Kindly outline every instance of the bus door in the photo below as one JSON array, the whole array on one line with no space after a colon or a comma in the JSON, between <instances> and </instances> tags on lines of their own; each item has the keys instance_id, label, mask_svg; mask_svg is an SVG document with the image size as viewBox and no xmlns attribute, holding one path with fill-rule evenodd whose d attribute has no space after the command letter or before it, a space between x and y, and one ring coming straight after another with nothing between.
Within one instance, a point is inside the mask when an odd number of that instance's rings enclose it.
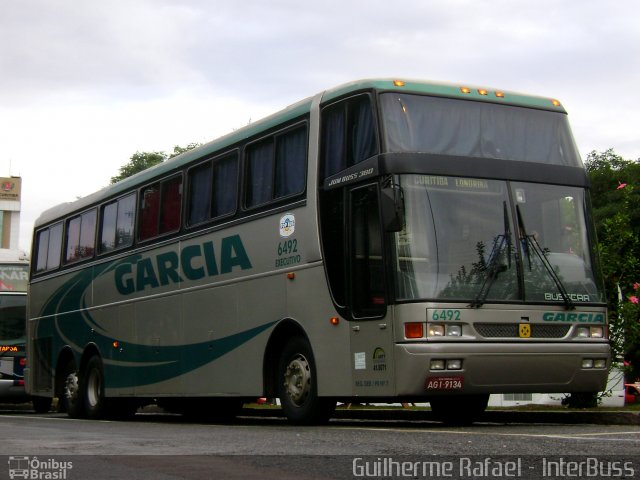
<instances>
[{"instance_id":1,"label":"bus door","mask_svg":"<svg viewBox=\"0 0 640 480\"><path fill-rule=\"evenodd\" d=\"M350 337L354 386L353 391L356 396L385 396L394 394L393 375L393 333L392 310L388 306L384 254L384 231L382 227L378 184L372 184L350 188L348 196L348 208L347 285L348 299L351 321Z\"/></svg>"}]
</instances>

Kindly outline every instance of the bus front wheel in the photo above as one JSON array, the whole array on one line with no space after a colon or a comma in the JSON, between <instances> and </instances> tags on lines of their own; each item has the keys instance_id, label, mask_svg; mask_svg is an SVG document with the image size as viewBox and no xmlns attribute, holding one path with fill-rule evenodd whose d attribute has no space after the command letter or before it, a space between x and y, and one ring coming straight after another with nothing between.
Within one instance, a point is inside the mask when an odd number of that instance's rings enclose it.
<instances>
[{"instance_id":1,"label":"bus front wheel","mask_svg":"<svg viewBox=\"0 0 640 480\"><path fill-rule=\"evenodd\" d=\"M278 395L284 412L289 421L298 424L314 424L326 422L332 416L336 404L333 400L317 396L317 372L310 344L307 340L301 337L294 337L286 345L282 352L278 366Z\"/></svg>"}]
</instances>

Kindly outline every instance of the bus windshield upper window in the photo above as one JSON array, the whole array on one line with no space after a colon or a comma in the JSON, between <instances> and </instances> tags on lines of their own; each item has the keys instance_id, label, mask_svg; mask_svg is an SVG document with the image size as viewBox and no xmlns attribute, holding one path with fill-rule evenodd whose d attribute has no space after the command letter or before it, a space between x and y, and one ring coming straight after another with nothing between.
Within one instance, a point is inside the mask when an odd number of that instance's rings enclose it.
<instances>
[{"instance_id":1,"label":"bus windshield upper window","mask_svg":"<svg viewBox=\"0 0 640 480\"><path fill-rule=\"evenodd\" d=\"M566 117L563 113L482 102L405 94L387 93L380 96L385 135L385 149L389 152L419 152L470 157L480 157L542 163L583 168Z\"/></svg>"}]
</instances>

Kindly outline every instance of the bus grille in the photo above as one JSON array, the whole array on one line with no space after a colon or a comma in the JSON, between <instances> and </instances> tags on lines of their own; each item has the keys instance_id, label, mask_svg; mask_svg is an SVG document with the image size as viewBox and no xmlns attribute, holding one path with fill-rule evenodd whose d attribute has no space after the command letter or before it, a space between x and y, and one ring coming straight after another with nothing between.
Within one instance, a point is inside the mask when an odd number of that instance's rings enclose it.
<instances>
[{"instance_id":1,"label":"bus grille","mask_svg":"<svg viewBox=\"0 0 640 480\"><path fill-rule=\"evenodd\" d=\"M519 324L507 323L475 323L476 330L481 336L491 338L519 338ZM570 325L546 324L530 324L531 330L531 334L530 338L543 338L547 339L556 338L563 338L568 334L571 327Z\"/></svg>"}]
</instances>

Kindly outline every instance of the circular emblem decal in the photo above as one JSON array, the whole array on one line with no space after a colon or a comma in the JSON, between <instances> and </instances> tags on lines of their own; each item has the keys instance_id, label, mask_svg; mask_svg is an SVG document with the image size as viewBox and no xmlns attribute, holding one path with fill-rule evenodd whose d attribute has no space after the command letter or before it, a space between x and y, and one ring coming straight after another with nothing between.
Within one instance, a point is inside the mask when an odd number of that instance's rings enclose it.
<instances>
[{"instance_id":1,"label":"circular emblem decal","mask_svg":"<svg viewBox=\"0 0 640 480\"><path fill-rule=\"evenodd\" d=\"M279 230L280 236L285 238L291 236L295 231L295 216L292 214L286 214L280 218L279 226Z\"/></svg>"}]
</instances>

